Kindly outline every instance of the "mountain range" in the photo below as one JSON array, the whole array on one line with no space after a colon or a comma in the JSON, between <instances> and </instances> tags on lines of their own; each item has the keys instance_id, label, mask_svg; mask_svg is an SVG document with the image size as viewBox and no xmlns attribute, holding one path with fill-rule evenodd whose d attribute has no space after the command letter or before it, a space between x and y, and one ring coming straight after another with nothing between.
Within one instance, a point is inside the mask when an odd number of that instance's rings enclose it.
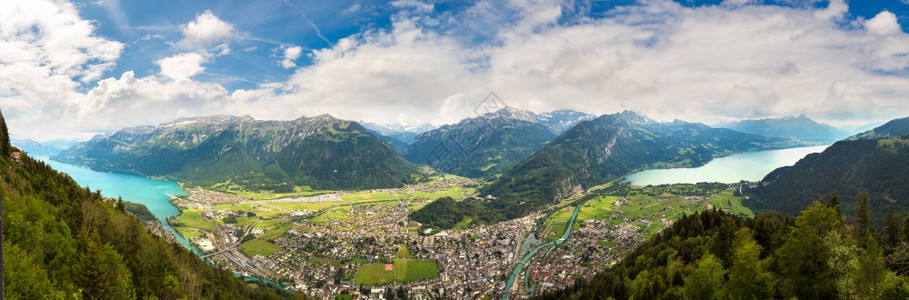
<instances>
[{"instance_id":1,"label":"mountain range","mask_svg":"<svg viewBox=\"0 0 909 300\"><path fill-rule=\"evenodd\" d=\"M701 165L717 157L739 152L791 147L800 143L792 139L763 137L722 128L713 128L703 124L678 121L666 123L657 122L635 112L627 111L620 113L604 115L593 120L581 122L541 148L523 159L492 183L480 189L479 194L495 199L484 202L484 207L500 216L491 215L472 202L461 204L472 206L470 210L456 208L457 203L430 204L411 215L415 220L438 226L437 215L442 211L464 212L464 217L482 220L510 219L522 216L580 193L591 187L609 182L637 170L666 167L692 167Z\"/></svg>"},{"instance_id":2,"label":"mountain range","mask_svg":"<svg viewBox=\"0 0 909 300\"><path fill-rule=\"evenodd\" d=\"M779 118L772 118L743 120L727 123L718 124L717 127L728 128L741 132L771 137L781 137L801 139L801 140L819 142L827 142L839 140L848 137L849 133L841 130L829 125L816 122L803 114L796 116L791 116Z\"/></svg>"},{"instance_id":3,"label":"mountain range","mask_svg":"<svg viewBox=\"0 0 909 300\"><path fill-rule=\"evenodd\" d=\"M312 116L289 121L261 121L248 117L218 116L180 119L155 126L144 126L124 129L109 135L99 136L71 148L53 157L57 161L88 166L95 170L127 173L176 179L191 186L202 186L223 190L270 190L278 192L289 192L295 189L358 189L398 187L412 180L418 172L418 167L404 159L386 142L369 133L367 129L355 122L337 119L328 115Z\"/></svg>"}]
</instances>

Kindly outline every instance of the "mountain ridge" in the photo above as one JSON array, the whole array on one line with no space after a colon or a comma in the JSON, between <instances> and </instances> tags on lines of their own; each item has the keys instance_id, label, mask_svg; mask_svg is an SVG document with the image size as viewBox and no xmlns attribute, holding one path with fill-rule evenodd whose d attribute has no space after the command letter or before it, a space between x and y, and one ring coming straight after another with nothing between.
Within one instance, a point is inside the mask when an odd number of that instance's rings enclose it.
<instances>
[{"instance_id":1,"label":"mountain ridge","mask_svg":"<svg viewBox=\"0 0 909 300\"><path fill-rule=\"evenodd\" d=\"M256 120L249 116L210 116L194 118L183 118L153 126L142 126L126 128L108 135L99 136L70 148L52 158L61 162L85 165L98 170L173 178L192 185L207 186L227 185L250 190L272 190L276 192L289 192L298 187L307 187L315 189L348 189L398 187L409 181L418 168L401 158L389 143L381 140L356 122L338 119L326 114L285 121Z\"/></svg>"}]
</instances>

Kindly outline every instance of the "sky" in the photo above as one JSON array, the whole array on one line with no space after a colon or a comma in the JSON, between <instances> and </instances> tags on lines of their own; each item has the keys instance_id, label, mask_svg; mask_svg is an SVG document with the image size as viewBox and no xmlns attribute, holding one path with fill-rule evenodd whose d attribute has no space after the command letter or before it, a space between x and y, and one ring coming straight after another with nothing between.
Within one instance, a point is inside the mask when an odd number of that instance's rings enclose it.
<instances>
[{"instance_id":1,"label":"sky","mask_svg":"<svg viewBox=\"0 0 909 300\"><path fill-rule=\"evenodd\" d=\"M178 118L222 114L253 116L258 119L286 120L327 113L339 118L380 123L451 123L474 114L474 109L492 91L508 106L539 112L571 108L597 115L632 109L664 122L676 119L713 124L732 120L803 115L838 126L860 125L909 115L909 0L843 1L786 0L768 1L732 0L717 1L623 0L588 1L510 0L437 1L402 0L388 1L246 0L230 1L0 0L0 105L13 137L46 140L58 138L81 139L126 127L157 124Z\"/></svg>"}]
</instances>

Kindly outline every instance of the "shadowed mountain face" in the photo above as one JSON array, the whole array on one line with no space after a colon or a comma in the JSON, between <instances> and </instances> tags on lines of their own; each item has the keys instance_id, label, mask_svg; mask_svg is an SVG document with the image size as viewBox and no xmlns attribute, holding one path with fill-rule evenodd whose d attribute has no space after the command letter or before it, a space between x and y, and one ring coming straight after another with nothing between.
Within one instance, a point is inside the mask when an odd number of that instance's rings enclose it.
<instances>
[{"instance_id":1,"label":"shadowed mountain face","mask_svg":"<svg viewBox=\"0 0 909 300\"><path fill-rule=\"evenodd\" d=\"M182 119L160 125L129 128L76 145L54 157L58 161L89 166L95 170L130 173L151 176L161 176L176 179L191 185L216 186L232 185L243 189L285 192L292 191L295 186L306 186L316 189L356 189L398 187L409 181L418 168L399 156L389 144L372 135L356 122L341 120L326 115L309 118L305 117L290 121L260 121L247 117L220 116Z\"/></svg>"},{"instance_id":2,"label":"shadowed mountain face","mask_svg":"<svg viewBox=\"0 0 909 300\"><path fill-rule=\"evenodd\" d=\"M718 127L733 129L740 132L772 137L781 137L794 138L809 141L822 142L835 141L847 137L848 133L842 131L829 125L818 123L804 115L786 117L749 120L745 120L723 124L719 124Z\"/></svg>"},{"instance_id":3,"label":"shadowed mountain face","mask_svg":"<svg viewBox=\"0 0 909 300\"><path fill-rule=\"evenodd\" d=\"M503 172L525 156L556 137L548 127L540 123L529 113L511 108L507 108L483 116L466 119L456 124L446 125L439 128L419 135L407 149L406 158L415 163L427 164L449 173L471 177L483 177Z\"/></svg>"},{"instance_id":4,"label":"shadowed mountain face","mask_svg":"<svg viewBox=\"0 0 909 300\"><path fill-rule=\"evenodd\" d=\"M858 135L848 140L837 142L821 153L810 154L792 166L779 168L766 176L756 190L754 197L745 203L756 210L776 210L791 214L796 214L812 202L823 198L833 191L838 193L844 212L851 212L855 206L856 195L862 192L869 193L869 205L873 216L882 217L889 207L898 209L904 213L909 213L909 170L909 117L891 121L879 127Z\"/></svg>"}]
</instances>

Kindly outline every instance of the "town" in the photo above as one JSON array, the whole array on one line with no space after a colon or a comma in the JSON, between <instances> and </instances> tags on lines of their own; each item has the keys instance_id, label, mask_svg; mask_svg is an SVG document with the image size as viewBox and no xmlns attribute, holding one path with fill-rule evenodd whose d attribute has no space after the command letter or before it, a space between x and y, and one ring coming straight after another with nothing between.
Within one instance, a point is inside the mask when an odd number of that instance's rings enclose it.
<instances>
[{"instance_id":1,"label":"town","mask_svg":"<svg viewBox=\"0 0 909 300\"><path fill-rule=\"evenodd\" d=\"M420 229L422 225L407 218L408 214L441 196L473 197L475 180L448 175L428 183L397 189L327 193L294 198L250 199L231 194L199 189L189 189L191 196L172 200L183 212L168 222L209 260L240 274L265 280L319 298L331 298L341 294L364 299L382 299L405 294L415 299L443 298L458 299L479 299L498 297L505 293L506 282L518 263L530 250L562 235L573 207L569 205L558 206L549 214L539 213L495 224L481 224L461 229L434 231ZM634 190L628 196L602 195L583 203L570 236L565 242L548 247L533 255L507 292L508 297L514 299L566 287L581 278L588 278L622 258L626 252L669 225L682 214L713 207L733 209L742 200L732 196L731 190L704 196L682 196L663 193L657 196L644 195Z\"/></svg>"}]
</instances>

